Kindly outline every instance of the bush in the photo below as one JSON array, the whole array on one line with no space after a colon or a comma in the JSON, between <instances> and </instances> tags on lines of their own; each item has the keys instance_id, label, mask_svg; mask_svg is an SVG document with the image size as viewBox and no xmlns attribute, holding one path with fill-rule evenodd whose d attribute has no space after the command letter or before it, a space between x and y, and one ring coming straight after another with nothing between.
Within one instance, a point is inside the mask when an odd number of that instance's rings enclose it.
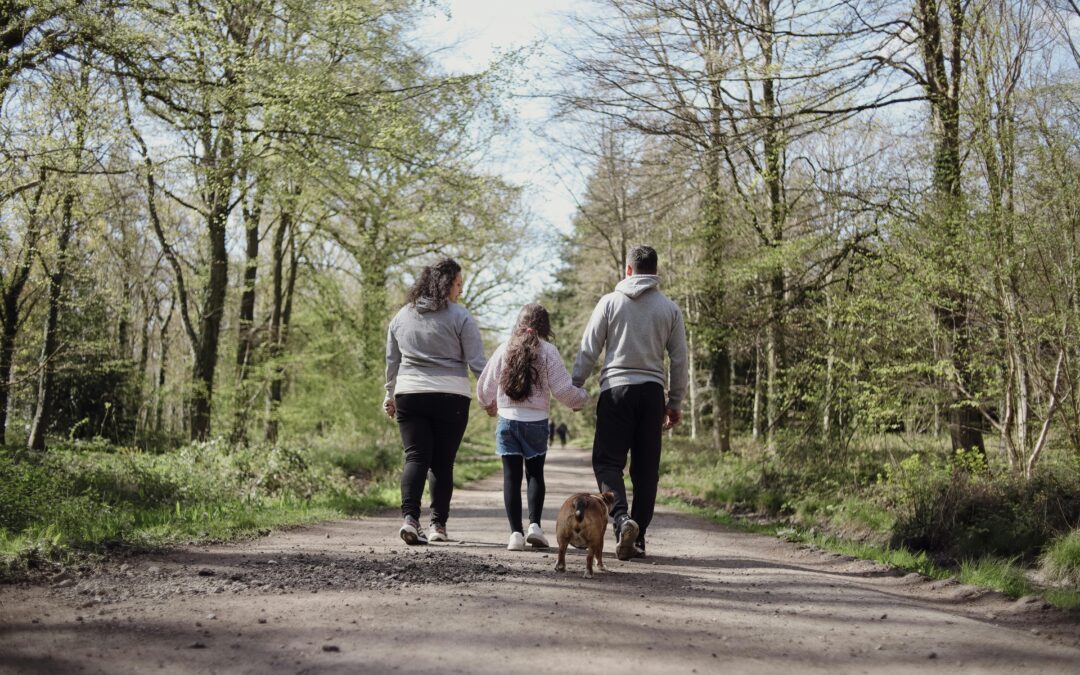
<instances>
[{"instance_id":1,"label":"bush","mask_svg":"<svg viewBox=\"0 0 1080 675\"><path fill-rule=\"evenodd\" d=\"M886 493L897 518L892 537L892 545L930 552L953 560L976 559L991 555L1029 559L1059 532L1066 531L1080 518L1080 483L1074 475L1056 475L1052 470L1045 470L1029 480L1010 474L993 476L979 461L961 453L950 462L938 462L913 455L899 464L899 469L886 480Z\"/></svg>"},{"instance_id":2,"label":"bush","mask_svg":"<svg viewBox=\"0 0 1080 675\"><path fill-rule=\"evenodd\" d=\"M1041 572L1050 580L1080 588L1080 529L1075 529L1052 541L1045 549L1040 557Z\"/></svg>"}]
</instances>

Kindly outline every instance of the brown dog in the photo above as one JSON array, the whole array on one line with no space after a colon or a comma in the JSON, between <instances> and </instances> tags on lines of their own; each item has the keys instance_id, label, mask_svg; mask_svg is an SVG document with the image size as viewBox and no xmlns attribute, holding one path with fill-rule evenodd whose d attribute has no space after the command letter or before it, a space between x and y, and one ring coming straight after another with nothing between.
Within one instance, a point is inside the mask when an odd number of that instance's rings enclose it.
<instances>
[{"instance_id":1,"label":"brown dog","mask_svg":"<svg viewBox=\"0 0 1080 675\"><path fill-rule=\"evenodd\" d=\"M565 555L568 545L587 549L586 569L584 577L590 579L593 575L593 561L595 556L599 570L606 571L603 561L603 544L608 522L609 506L614 503L615 497L614 493L609 491L599 495L595 494L581 493L573 495L566 500L559 511L556 528L556 532L559 548L556 571L564 572L566 568Z\"/></svg>"}]
</instances>

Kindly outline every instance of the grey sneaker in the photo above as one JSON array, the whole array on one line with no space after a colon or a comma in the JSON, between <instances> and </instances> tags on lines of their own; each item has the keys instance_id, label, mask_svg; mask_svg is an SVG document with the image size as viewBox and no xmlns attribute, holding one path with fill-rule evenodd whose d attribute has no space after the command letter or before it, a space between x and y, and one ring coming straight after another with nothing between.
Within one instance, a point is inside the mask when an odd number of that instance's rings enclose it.
<instances>
[{"instance_id":1,"label":"grey sneaker","mask_svg":"<svg viewBox=\"0 0 1080 675\"><path fill-rule=\"evenodd\" d=\"M421 529L417 518L410 516L406 516L402 525L399 531L399 535L406 544L411 545L426 545L429 541Z\"/></svg>"},{"instance_id":2,"label":"grey sneaker","mask_svg":"<svg viewBox=\"0 0 1080 675\"><path fill-rule=\"evenodd\" d=\"M616 555L619 560L624 561L636 557L634 554L635 544L639 531L639 527L635 521L628 517L620 520L617 527L617 534Z\"/></svg>"},{"instance_id":3,"label":"grey sneaker","mask_svg":"<svg viewBox=\"0 0 1080 675\"><path fill-rule=\"evenodd\" d=\"M441 523L433 521L430 525L428 531L428 541L433 542L444 542L448 541L448 538L445 525Z\"/></svg>"}]
</instances>

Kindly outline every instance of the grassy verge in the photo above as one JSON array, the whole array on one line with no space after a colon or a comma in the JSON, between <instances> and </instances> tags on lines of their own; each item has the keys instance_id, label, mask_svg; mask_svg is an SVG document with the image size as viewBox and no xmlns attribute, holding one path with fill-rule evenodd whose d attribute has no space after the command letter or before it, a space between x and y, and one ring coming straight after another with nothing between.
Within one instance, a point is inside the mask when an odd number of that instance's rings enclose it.
<instances>
[{"instance_id":1,"label":"grassy verge","mask_svg":"<svg viewBox=\"0 0 1080 675\"><path fill-rule=\"evenodd\" d=\"M42 456L29 455L20 449L0 449L0 577L17 577L32 568L53 562L70 563L119 550L144 550L172 544L220 541L268 533L271 529L370 513L399 505L400 450L393 447L374 446L350 448L286 446L235 448L221 442L194 444L163 454L97 445L92 448L74 446L54 448ZM455 484L460 485L489 475L500 468L488 446L467 441L455 473Z\"/></svg>"},{"instance_id":2,"label":"grassy verge","mask_svg":"<svg viewBox=\"0 0 1080 675\"><path fill-rule=\"evenodd\" d=\"M968 584L999 591L1013 598L1035 594L1061 608L1080 609L1080 590L1073 575L1080 573L1080 533L1068 530L1069 515L1059 521L1039 516L1051 502L1060 513L1072 514L1075 470L1049 475L1022 485L1003 472L989 470L962 456L949 462L946 450L886 447L880 452L864 449L855 457L845 457L831 466L823 462L800 462L798 457L769 455L750 444L722 457L705 448L679 440L666 444L661 485L665 503L741 530L767 534L938 579L953 578ZM1051 588L1032 581L1041 550L1042 577L1058 583Z\"/></svg>"}]
</instances>

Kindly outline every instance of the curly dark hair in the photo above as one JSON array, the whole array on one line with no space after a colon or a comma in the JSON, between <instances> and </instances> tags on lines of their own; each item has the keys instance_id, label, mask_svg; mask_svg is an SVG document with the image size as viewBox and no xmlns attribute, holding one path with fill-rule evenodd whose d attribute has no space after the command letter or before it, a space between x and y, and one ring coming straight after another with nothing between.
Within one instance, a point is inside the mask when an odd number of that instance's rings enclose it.
<instances>
[{"instance_id":1,"label":"curly dark hair","mask_svg":"<svg viewBox=\"0 0 1080 675\"><path fill-rule=\"evenodd\" d=\"M431 265L425 266L418 277L407 295L406 304L415 305L420 298L428 298L437 302L441 308L446 306L450 292L456 277L462 270L461 266L451 258L444 258Z\"/></svg>"},{"instance_id":2,"label":"curly dark hair","mask_svg":"<svg viewBox=\"0 0 1080 675\"><path fill-rule=\"evenodd\" d=\"M552 338L549 313L541 304L531 303L524 306L520 312L508 343L504 358L504 366L499 383L501 388L512 401L521 401L527 399L540 381L538 363L541 339L548 340Z\"/></svg>"}]
</instances>

